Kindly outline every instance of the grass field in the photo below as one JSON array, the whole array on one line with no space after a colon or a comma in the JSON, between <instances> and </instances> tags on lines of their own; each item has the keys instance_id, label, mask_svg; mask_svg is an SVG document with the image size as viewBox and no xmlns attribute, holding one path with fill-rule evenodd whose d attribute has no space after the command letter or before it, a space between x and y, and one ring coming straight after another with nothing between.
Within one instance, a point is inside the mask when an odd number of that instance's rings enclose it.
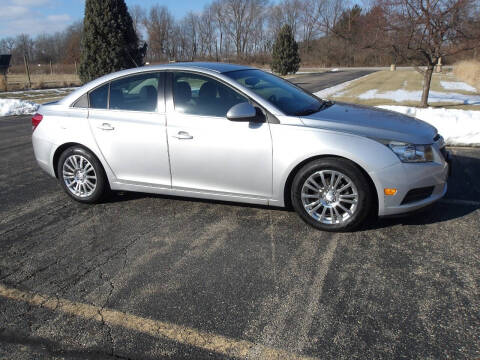
<instances>
[{"instance_id":1,"label":"grass field","mask_svg":"<svg viewBox=\"0 0 480 360\"><path fill-rule=\"evenodd\" d=\"M394 72L386 71L380 71L356 80L335 92L324 96L332 100L363 104L372 106L383 105L394 105L419 106L423 82L423 76L415 70L399 70ZM480 94L478 90L471 86L458 80L451 71L446 73L434 74L432 79L429 103L430 107L442 107L462 109L480 110Z\"/></svg>"},{"instance_id":2,"label":"grass field","mask_svg":"<svg viewBox=\"0 0 480 360\"><path fill-rule=\"evenodd\" d=\"M67 87L76 86L80 85L80 80L77 74L32 74L30 77L32 89L41 89L52 88ZM8 86L8 91L13 91L24 90L28 88L27 78L25 74L9 74L7 78Z\"/></svg>"},{"instance_id":3,"label":"grass field","mask_svg":"<svg viewBox=\"0 0 480 360\"><path fill-rule=\"evenodd\" d=\"M480 61L476 60L465 60L459 62L455 64L454 71L455 75L460 79L474 86L478 89L480 89Z\"/></svg>"}]
</instances>

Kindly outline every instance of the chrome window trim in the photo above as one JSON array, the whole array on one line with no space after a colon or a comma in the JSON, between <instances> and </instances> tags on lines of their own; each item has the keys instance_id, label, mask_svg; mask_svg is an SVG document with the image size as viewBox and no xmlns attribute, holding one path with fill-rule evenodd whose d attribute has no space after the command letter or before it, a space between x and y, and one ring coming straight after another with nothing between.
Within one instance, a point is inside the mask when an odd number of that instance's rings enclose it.
<instances>
[{"instance_id":1,"label":"chrome window trim","mask_svg":"<svg viewBox=\"0 0 480 360\"><path fill-rule=\"evenodd\" d=\"M127 74L118 77L104 82L94 87L83 93L70 104L69 108L77 109L96 110L121 111L124 112L124 111L136 113L151 113L166 114L166 99L165 95L166 75L166 71L162 70L153 70L151 71L145 71ZM116 109L110 109L110 86L113 81L122 80L120 79L146 74L150 74L153 73L159 73L159 82L157 92L157 111L130 110ZM108 83L107 108L105 109L90 108L90 93L103 86L107 85ZM88 103L88 108L78 108L74 106L77 101L84 95L88 96L87 97ZM159 111L159 106L162 105L162 111ZM161 96L163 96L163 103L161 100Z\"/></svg>"}]
</instances>

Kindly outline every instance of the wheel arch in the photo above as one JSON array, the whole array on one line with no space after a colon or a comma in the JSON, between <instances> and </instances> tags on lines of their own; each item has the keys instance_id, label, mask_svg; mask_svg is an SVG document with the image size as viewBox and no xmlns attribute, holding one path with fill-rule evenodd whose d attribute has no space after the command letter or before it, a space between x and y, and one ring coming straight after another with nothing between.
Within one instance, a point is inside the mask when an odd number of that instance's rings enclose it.
<instances>
[{"instance_id":1,"label":"wheel arch","mask_svg":"<svg viewBox=\"0 0 480 360\"><path fill-rule=\"evenodd\" d=\"M283 194L285 207L290 208L292 207L291 196L290 196L293 180L300 169L304 166L310 162L320 159L325 158L336 158L345 160L350 162L358 168L364 175L370 187L375 199L375 205L374 213L378 213L379 199L377 190L375 184L373 180L366 170L360 165L356 162L344 157L336 155L325 154L313 156L303 160L292 169L288 176L284 186L284 190Z\"/></svg>"},{"instance_id":2,"label":"wheel arch","mask_svg":"<svg viewBox=\"0 0 480 360\"><path fill-rule=\"evenodd\" d=\"M91 149L86 146L79 143L73 142L68 142L59 146L55 151L53 157L52 165L53 165L55 177L58 179L58 162L62 153L66 150L71 147L78 147L82 148L87 151L94 156L101 166L103 172L107 179L108 182L109 180L104 165L97 155Z\"/></svg>"}]
</instances>

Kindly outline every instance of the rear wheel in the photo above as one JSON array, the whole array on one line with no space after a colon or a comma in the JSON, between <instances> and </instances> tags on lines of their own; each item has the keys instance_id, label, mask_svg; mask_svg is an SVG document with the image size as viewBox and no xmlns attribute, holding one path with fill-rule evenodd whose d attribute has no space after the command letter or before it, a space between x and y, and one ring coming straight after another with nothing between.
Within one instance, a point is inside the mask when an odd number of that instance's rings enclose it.
<instances>
[{"instance_id":1,"label":"rear wheel","mask_svg":"<svg viewBox=\"0 0 480 360\"><path fill-rule=\"evenodd\" d=\"M95 203L102 199L108 189L107 180L102 166L95 156L85 149L81 147L71 147L64 151L60 157L57 166L58 176L61 184L67 194L77 201L85 203Z\"/></svg>"},{"instance_id":2,"label":"rear wheel","mask_svg":"<svg viewBox=\"0 0 480 360\"><path fill-rule=\"evenodd\" d=\"M302 219L310 225L318 229L328 231L350 231L359 227L367 218L372 211L375 200L367 179L360 169L353 163L345 159L335 158L325 158L312 161L299 170L294 179L291 193L293 206Z\"/></svg>"}]
</instances>

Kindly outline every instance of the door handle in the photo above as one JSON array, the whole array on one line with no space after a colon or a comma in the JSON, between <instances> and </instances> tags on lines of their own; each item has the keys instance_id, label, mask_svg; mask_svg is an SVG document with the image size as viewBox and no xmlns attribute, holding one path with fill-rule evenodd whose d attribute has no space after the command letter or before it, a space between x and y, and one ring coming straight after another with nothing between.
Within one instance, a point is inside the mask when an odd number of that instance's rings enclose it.
<instances>
[{"instance_id":1,"label":"door handle","mask_svg":"<svg viewBox=\"0 0 480 360\"><path fill-rule=\"evenodd\" d=\"M192 137L188 132L182 131L180 131L176 134L178 135L173 135L174 138L181 139L193 139L193 135Z\"/></svg>"},{"instance_id":2,"label":"door handle","mask_svg":"<svg viewBox=\"0 0 480 360\"><path fill-rule=\"evenodd\" d=\"M108 123L104 123L100 126L98 126L99 129L104 130L114 130L114 127Z\"/></svg>"}]
</instances>

